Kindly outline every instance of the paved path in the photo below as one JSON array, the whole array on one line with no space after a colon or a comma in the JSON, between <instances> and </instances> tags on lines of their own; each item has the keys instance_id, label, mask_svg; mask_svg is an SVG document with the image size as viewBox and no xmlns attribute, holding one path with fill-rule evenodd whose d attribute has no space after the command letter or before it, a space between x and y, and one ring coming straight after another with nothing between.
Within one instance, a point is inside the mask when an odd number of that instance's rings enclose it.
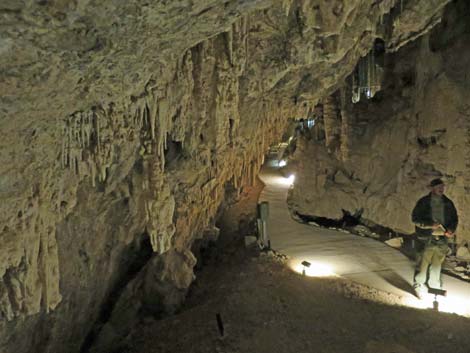
<instances>
[{"instance_id":1,"label":"paved path","mask_svg":"<svg viewBox=\"0 0 470 353\"><path fill-rule=\"evenodd\" d=\"M333 273L352 280L359 283L401 296L404 304L419 307L427 307L432 306L432 297L419 301L413 296L412 282L414 267L414 263L401 253L381 242L368 238L300 223L291 218L286 202L287 193L290 186L289 181L278 172L276 161L271 160L264 165L260 174L261 178L266 185L260 197L260 201L268 201L270 206L267 226L272 248L289 256L292 260L291 267L300 268L300 262L305 260L311 262L313 267L326 270L330 269ZM441 311L455 312L466 315L470 315L470 284L444 275L444 285L448 292L447 298L439 299Z\"/></svg>"}]
</instances>

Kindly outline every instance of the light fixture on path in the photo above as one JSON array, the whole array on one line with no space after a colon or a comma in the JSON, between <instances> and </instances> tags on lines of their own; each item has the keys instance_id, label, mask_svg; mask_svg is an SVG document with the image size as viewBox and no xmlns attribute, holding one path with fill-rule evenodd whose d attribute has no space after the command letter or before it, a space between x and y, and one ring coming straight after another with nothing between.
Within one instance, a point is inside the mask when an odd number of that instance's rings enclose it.
<instances>
[{"instance_id":1,"label":"light fixture on path","mask_svg":"<svg viewBox=\"0 0 470 353\"><path fill-rule=\"evenodd\" d=\"M286 181L288 185L292 185L294 183L295 179L295 175L293 174L291 174L287 179L286 177Z\"/></svg>"},{"instance_id":2,"label":"light fixture on path","mask_svg":"<svg viewBox=\"0 0 470 353\"><path fill-rule=\"evenodd\" d=\"M301 265L303 266L302 273L303 276L307 275L306 274L306 268L309 268L311 265L311 263L307 261L302 261Z\"/></svg>"},{"instance_id":3,"label":"light fixture on path","mask_svg":"<svg viewBox=\"0 0 470 353\"><path fill-rule=\"evenodd\" d=\"M438 311L439 309L439 303L437 299L437 296L441 296L446 297L447 293L447 291L445 290L434 288L429 288L427 292L434 295L433 308L434 310Z\"/></svg>"},{"instance_id":4,"label":"light fixture on path","mask_svg":"<svg viewBox=\"0 0 470 353\"><path fill-rule=\"evenodd\" d=\"M292 262L291 266L294 271L308 277L329 277L336 276L331 265L322 262L314 261L307 261L305 260L301 262L297 261Z\"/></svg>"},{"instance_id":5,"label":"light fixture on path","mask_svg":"<svg viewBox=\"0 0 470 353\"><path fill-rule=\"evenodd\" d=\"M283 185L290 186L288 187L292 186L295 180L295 176L296 175L292 174L287 177L280 177L279 179L279 183Z\"/></svg>"}]
</instances>

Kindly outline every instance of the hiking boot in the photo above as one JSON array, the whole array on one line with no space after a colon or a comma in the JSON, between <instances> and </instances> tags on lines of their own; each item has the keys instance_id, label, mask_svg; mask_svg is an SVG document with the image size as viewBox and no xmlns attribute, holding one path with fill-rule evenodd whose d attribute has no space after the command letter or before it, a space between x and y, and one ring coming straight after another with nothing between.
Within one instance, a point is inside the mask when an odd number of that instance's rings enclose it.
<instances>
[{"instance_id":1,"label":"hiking boot","mask_svg":"<svg viewBox=\"0 0 470 353\"><path fill-rule=\"evenodd\" d=\"M417 283L416 283L412 286L414 287L415 295L418 299L423 299L427 291L426 292L425 286Z\"/></svg>"}]
</instances>

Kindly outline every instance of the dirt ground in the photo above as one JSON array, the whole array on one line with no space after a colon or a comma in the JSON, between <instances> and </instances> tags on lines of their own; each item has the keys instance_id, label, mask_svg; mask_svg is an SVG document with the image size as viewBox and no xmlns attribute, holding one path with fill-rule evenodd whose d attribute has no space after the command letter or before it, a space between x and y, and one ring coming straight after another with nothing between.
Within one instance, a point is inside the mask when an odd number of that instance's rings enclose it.
<instances>
[{"instance_id":1,"label":"dirt ground","mask_svg":"<svg viewBox=\"0 0 470 353\"><path fill-rule=\"evenodd\" d=\"M186 303L179 313L173 316L157 320L151 317L144 317L122 346L111 353L283 353L322 352L407 353L470 352L470 320L456 315L439 313L429 310L420 310L394 305L399 300L392 295L339 278L319 278L305 277L292 271L281 257L273 253L260 252L256 246L246 249L242 247L242 235L237 233L249 229L247 219L253 214L261 184L244 193L241 201L227 211L221 223L223 232L221 242L207 257L205 264L197 273L197 279L191 289Z\"/></svg>"}]
</instances>

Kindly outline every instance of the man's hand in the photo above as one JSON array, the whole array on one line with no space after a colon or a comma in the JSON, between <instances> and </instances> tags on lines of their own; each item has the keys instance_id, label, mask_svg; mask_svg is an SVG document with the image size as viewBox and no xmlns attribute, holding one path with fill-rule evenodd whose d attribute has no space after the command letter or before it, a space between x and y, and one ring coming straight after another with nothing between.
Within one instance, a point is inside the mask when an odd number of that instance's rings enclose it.
<instances>
[{"instance_id":1,"label":"man's hand","mask_svg":"<svg viewBox=\"0 0 470 353\"><path fill-rule=\"evenodd\" d=\"M448 231L445 232L444 235L449 238L452 238L454 236L454 232L448 230Z\"/></svg>"}]
</instances>

